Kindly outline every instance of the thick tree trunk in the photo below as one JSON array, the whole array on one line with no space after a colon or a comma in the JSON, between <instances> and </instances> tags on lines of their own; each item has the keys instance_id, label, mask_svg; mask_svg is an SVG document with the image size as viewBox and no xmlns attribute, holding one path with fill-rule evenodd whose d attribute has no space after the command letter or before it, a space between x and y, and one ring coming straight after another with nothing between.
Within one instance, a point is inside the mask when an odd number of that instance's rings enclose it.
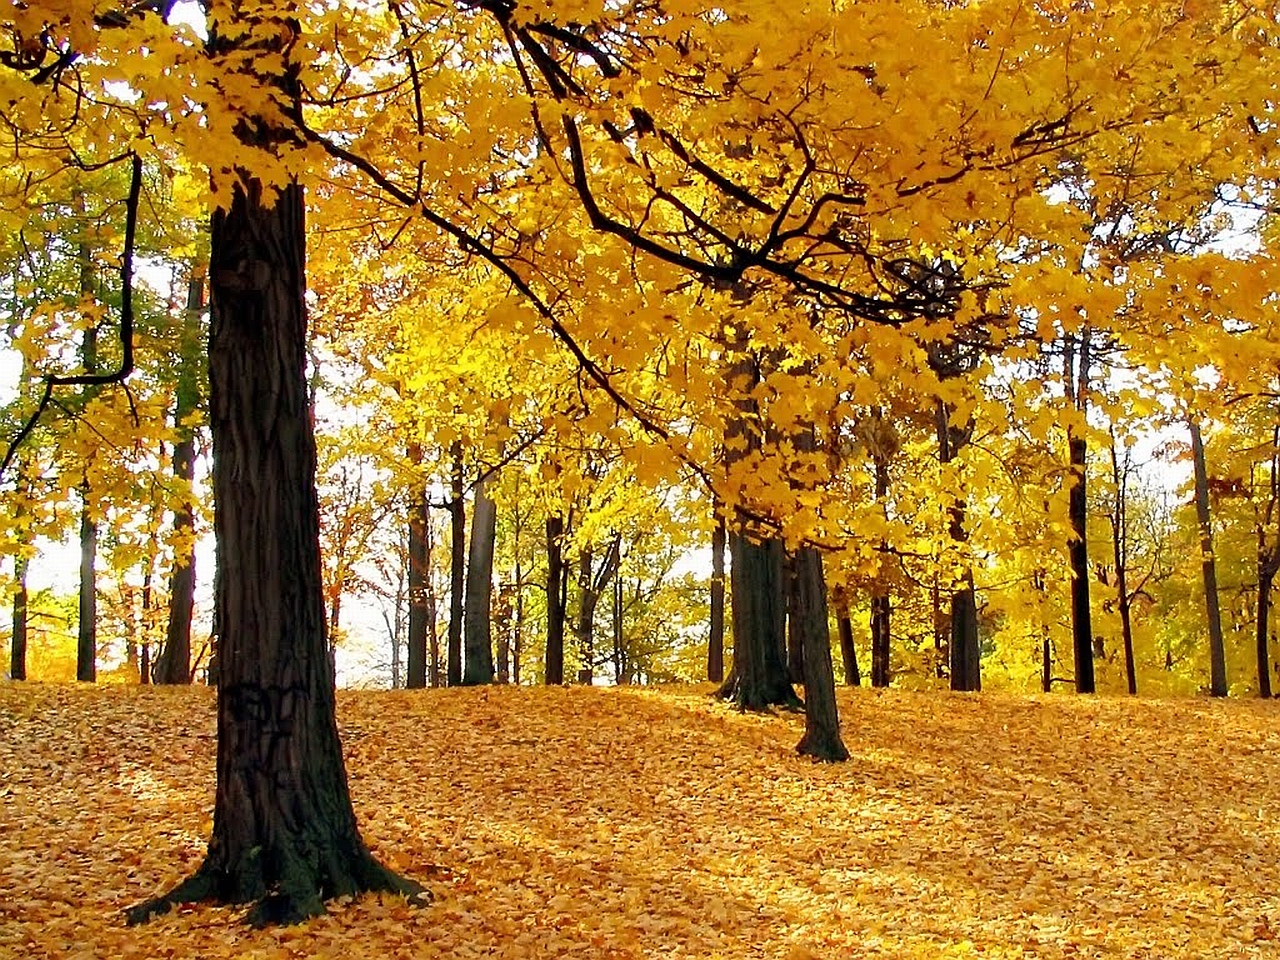
<instances>
[{"instance_id":1,"label":"thick tree trunk","mask_svg":"<svg viewBox=\"0 0 1280 960\"><path fill-rule=\"evenodd\" d=\"M782 655L785 626L785 603L782 542L774 539L756 543L740 533L732 532L728 536L731 558L730 580L734 652L733 666L718 695L745 710L764 710L775 705L798 708L800 701L788 679L786 664Z\"/></svg>"},{"instance_id":2,"label":"thick tree trunk","mask_svg":"<svg viewBox=\"0 0 1280 960\"><path fill-rule=\"evenodd\" d=\"M471 537L465 583L465 655L463 685L491 684L494 679L491 618L492 572L496 535L496 504L488 494L483 478L475 486Z\"/></svg>"},{"instance_id":3,"label":"thick tree trunk","mask_svg":"<svg viewBox=\"0 0 1280 960\"><path fill-rule=\"evenodd\" d=\"M1264 563L1264 558L1259 558L1259 575L1255 630L1255 643L1259 690L1259 696L1265 699L1272 697L1268 636L1270 597L1275 574L1268 564Z\"/></svg>"},{"instance_id":4,"label":"thick tree trunk","mask_svg":"<svg viewBox=\"0 0 1280 960\"><path fill-rule=\"evenodd\" d=\"M547 624L544 681L546 685L559 685L564 683L564 643L567 577L563 557L564 520L560 514L548 516L546 523L547 577L546 585L547 605Z\"/></svg>"},{"instance_id":5,"label":"thick tree trunk","mask_svg":"<svg viewBox=\"0 0 1280 960\"><path fill-rule=\"evenodd\" d=\"M30 559L19 553L15 558L15 580L16 588L13 595L10 664L9 676L14 680L27 680L28 605L29 599L27 580Z\"/></svg>"},{"instance_id":6,"label":"thick tree trunk","mask_svg":"<svg viewBox=\"0 0 1280 960\"><path fill-rule=\"evenodd\" d=\"M428 599L431 555L430 548L430 508L425 487L416 477L412 486L408 514L407 565L408 617L406 643L406 687L410 689L424 689L428 680ZM409 442L406 453L411 466L418 467L422 464L424 455L421 445L416 442Z\"/></svg>"},{"instance_id":7,"label":"thick tree trunk","mask_svg":"<svg viewBox=\"0 0 1280 960\"><path fill-rule=\"evenodd\" d=\"M1208 481L1204 447L1198 423L1190 419L1189 425L1193 458L1195 497L1202 561L1202 577L1204 586L1210 655L1211 696L1224 697L1228 694L1224 641L1219 603L1212 525L1208 489Z\"/></svg>"},{"instance_id":8,"label":"thick tree trunk","mask_svg":"<svg viewBox=\"0 0 1280 960\"><path fill-rule=\"evenodd\" d=\"M847 760L849 754L841 739L835 691L826 590L821 556L815 547L801 547L796 551L793 562L797 587L795 614L803 646L803 666L805 678L805 732L796 749L800 754L831 762Z\"/></svg>"},{"instance_id":9,"label":"thick tree trunk","mask_svg":"<svg viewBox=\"0 0 1280 960\"><path fill-rule=\"evenodd\" d=\"M712 536L712 574L710 594L710 619L707 670L707 680L719 683L724 681L725 572L726 529L723 516L717 509Z\"/></svg>"},{"instance_id":10,"label":"thick tree trunk","mask_svg":"<svg viewBox=\"0 0 1280 960\"><path fill-rule=\"evenodd\" d=\"M455 442L452 449L453 465L452 472L451 499L449 505L451 536L450 569L450 617L447 636L446 663L447 683L450 687L460 685L462 677L462 643L465 612L464 596L465 584L464 580L466 543L465 539L464 466L460 442Z\"/></svg>"},{"instance_id":11,"label":"thick tree trunk","mask_svg":"<svg viewBox=\"0 0 1280 960\"><path fill-rule=\"evenodd\" d=\"M178 902L206 899L252 904L251 923L295 922L322 912L324 899L375 890L420 895L421 888L378 865L361 840L352 808L335 717L334 681L326 637L315 482L316 456L306 379L305 238L302 188L290 183L269 204L258 181L250 180L233 194L230 210L213 215L210 271L213 309L209 350L215 527L219 570L215 578L215 619L218 631L218 751L213 829L205 860L195 874L171 892L128 911L130 922L140 922Z\"/></svg>"}]
</instances>

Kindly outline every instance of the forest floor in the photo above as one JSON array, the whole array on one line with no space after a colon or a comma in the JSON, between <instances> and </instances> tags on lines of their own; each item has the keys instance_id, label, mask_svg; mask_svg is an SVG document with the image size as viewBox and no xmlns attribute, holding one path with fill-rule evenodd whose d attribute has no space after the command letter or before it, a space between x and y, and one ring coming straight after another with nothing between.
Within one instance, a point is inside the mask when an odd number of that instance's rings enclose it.
<instances>
[{"instance_id":1,"label":"forest floor","mask_svg":"<svg viewBox=\"0 0 1280 960\"><path fill-rule=\"evenodd\" d=\"M433 890L429 907L376 896L331 904L329 915L295 928L254 931L242 924L243 909L192 906L135 929L123 926L123 908L167 888L198 865L211 823L215 729L210 690L2 684L0 688L0 957L650 958L1039 957L1280 957L1280 703L842 691L840 704L850 762L825 766L794 755L803 717L742 715L708 699L707 689L481 689L339 694L339 712L354 800L364 836L379 858Z\"/></svg>"}]
</instances>

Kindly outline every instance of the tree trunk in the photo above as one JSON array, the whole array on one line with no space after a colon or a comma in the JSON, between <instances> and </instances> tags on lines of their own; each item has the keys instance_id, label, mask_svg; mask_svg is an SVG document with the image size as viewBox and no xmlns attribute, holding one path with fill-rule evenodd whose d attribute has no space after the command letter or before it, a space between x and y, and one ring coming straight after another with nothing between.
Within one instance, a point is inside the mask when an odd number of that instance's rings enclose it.
<instances>
[{"instance_id":1,"label":"tree trunk","mask_svg":"<svg viewBox=\"0 0 1280 960\"><path fill-rule=\"evenodd\" d=\"M546 524L547 576L546 586L547 604L547 624L544 681L546 685L559 685L564 683L564 637L566 602L567 573L563 560L562 540L564 533L564 520L560 514L548 516Z\"/></svg>"},{"instance_id":2,"label":"tree trunk","mask_svg":"<svg viewBox=\"0 0 1280 960\"><path fill-rule=\"evenodd\" d=\"M303 189L290 182L269 202L260 183L246 176L232 195L230 209L214 213L211 238L212 318L209 355L216 544L215 617L218 632L217 772L212 834L202 866L172 891L129 910L129 921L140 922L181 902L207 899L254 904L248 918L254 924L296 922L324 912L323 900L372 890L423 895L422 888L393 874L375 861L358 834L335 719L334 679L327 646L315 483L316 453L306 384L305 235ZM294 28L282 22L267 43L277 43ZM291 77L281 85L296 106L297 86ZM219 46L217 22L210 43Z\"/></svg>"},{"instance_id":3,"label":"tree trunk","mask_svg":"<svg viewBox=\"0 0 1280 960\"><path fill-rule=\"evenodd\" d=\"M958 589L953 589L950 601L949 632L949 666L951 690L976 691L981 689L980 668L981 653L977 619L977 610L972 571L966 567ZM957 428L950 423L951 409L940 401L937 406L937 431L941 464L952 463L969 439L971 427ZM953 543L960 545L967 543L966 513L967 505L963 497L957 492L949 509L949 536Z\"/></svg>"},{"instance_id":4,"label":"tree trunk","mask_svg":"<svg viewBox=\"0 0 1280 960\"><path fill-rule=\"evenodd\" d=\"M1076 692L1090 694L1096 690L1091 619L1087 533L1086 441L1073 435L1069 428L1068 433L1069 458L1072 469L1072 483L1069 495L1069 516L1072 532L1069 548L1069 564L1071 572L1071 614Z\"/></svg>"},{"instance_id":5,"label":"tree trunk","mask_svg":"<svg viewBox=\"0 0 1280 960\"><path fill-rule=\"evenodd\" d=\"M1259 576L1255 631L1255 637L1259 690L1259 696L1264 699L1272 697L1268 635L1270 597L1275 573L1259 558Z\"/></svg>"},{"instance_id":6,"label":"tree trunk","mask_svg":"<svg viewBox=\"0 0 1280 960\"><path fill-rule=\"evenodd\" d=\"M509 684L511 679L510 666L511 636L513 613L510 584L502 584L499 589L496 619L497 634L495 672L495 682L502 684Z\"/></svg>"},{"instance_id":7,"label":"tree trunk","mask_svg":"<svg viewBox=\"0 0 1280 960\"><path fill-rule=\"evenodd\" d=\"M199 382L194 362L198 342L199 316L203 306L203 279L195 269L188 283L186 323L183 330L181 367L178 378L174 415L176 439L172 460L172 474L185 494L174 513L173 532L175 547L174 563L170 578L170 602L165 645L152 670L152 680L159 684L186 684L190 682L191 628L194 605L195 577L195 558L194 514L191 487L194 478L195 430L187 421L200 404Z\"/></svg>"},{"instance_id":8,"label":"tree trunk","mask_svg":"<svg viewBox=\"0 0 1280 960\"><path fill-rule=\"evenodd\" d=\"M29 566L29 558L20 553L15 556L15 577L16 589L13 595L10 670L10 678L14 680L27 680L27 670L28 606L29 600L27 577Z\"/></svg>"},{"instance_id":9,"label":"tree trunk","mask_svg":"<svg viewBox=\"0 0 1280 960\"><path fill-rule=\"evenodd\" d=\"M475 488L470 547L465 582L465 662L462 682L466 685L491 684L494 679L491 618L492 572L496 535L496 504L488 494L486 480L480 479Z\"/></svg>"},{"instance_id":10,"label":"tree trunk","mask_svg":"<svg viewBox=\"0 0 1280 960\"><path fill-rule=\"evenodd\" d=\"M800 706L800 701L788 679L786 664L782 655L785 626L785 604L782 543L774 538L756 543L737 531L728 535L731 558L730 579L734 652L733 666L718 695L745 710L764 710L776 704L792 708Z\"/></svg>"},{"instance_id":11,"label":"tree trunk","mask_svg":"<svg viewBox=\"0 0 1280 960\"><path fill-rule=\"evenodd\" d=\"M707 680L719 683L724 681L725 573L726 528L723 516L717 509L712 537L712 574L710 594L710 623L707 668Z\"/></svg>"},{"instance_id":12,"label":"tree trunk","mask_svg":"<svg viewBox=\"0 0 1280 960\"><path fill-rule=\"evenodd\" d=\"M1118 611L1120 615L1125 662L1127 689L1130 695L1137 695L1136 666L1133 645L1131 599L1128 588L1128 561L1129 555L1127 500L1127 482L1129 474L1129 456L1127 450L1123 467L1120 460L1113 429L1110 449L1113 473L1113 499L1110 517L1112 532L1113 558L1115 569Z\"/></svg>"},{"instance_id":13,"label":"tree trunk","mask_svg":"<svg viewBox=\"0 0 1280 960\"><path fill-rule=\"evenodd\" d=\"M1196 511L1200 535L1202 569L1209 637L1211 684L1211 695L1224 698L1228 692L1225 658L1225 647L1220 613L1206 462L1201 432L1197 422L1189 419L1193 460Z\"/></svg>"},{"instance_id":14,"label":"tree trunk","mask_svg":"<svg viewBox=\"0 0 1280 960\"><path fill-rule=\"evenodd\" d=\"M853 633L851 618L847 605L843 602L837 602L837 630L843 659L845 684L849 686L860 686L861 679Z\"/></svg>"},{"instance_id":15,"label":"tree trunk","mask_svg":"<svg viewBox=\"0 0 1280 960\"><path fill-rule=\"evenodd\" d=\"M428 599L431 556L429 528L431 524L430 509L425 485L415 476L410 497L408 521L407 562L408 617L406 643L406 688L419 689L426 687L428 680ZM406 452L410 465L415 468L421 467L424 457L422 446L416 442L409 442Z\"/></svg>"},{"instance_id":16,"label":"tree trunk","mask_svg":"<svg viewBox=\"0 0 1280 960\"><path fill-rule=\"evenodd\" d=\"M803 645L803 659L805 678L805 732L796 749L798 753L829 762L838 762L848 759L849 754L841 739L835 693L834 673L831 654L830 633L825 581L820 553L814 547L801 547L795 552L796 616Z\"/></svg>"},{"instance_id":17,"label":"tree trunk","mask_svg":"<svg viewBox=\"0 0 1280 960\"><path fill-rule=\"evenodd\" d=\"M1067 436L1071 481L1068 509L1072 532L1069 548L1069 565L1071 573L1071 604L1075 686L1077 693L1094 693L1096 689L1090 598L1090 576L1087 531L1088 506L1087 493L1087 440L1076 435L1073 427L1068 425ZM1064 381L1069 399L1083 419L1087 413L1090 376L1090 332L1087 327L1080 333L1078 363L1075 338L1069 335L1064 339Z\"/></svg>"},{"instance_id":18,"label":"tree trunk","mask_svg":"<svg viewBox=\"0 0 1280 960\"><path fill-rule=\"evenodd\" d=\"M584 670L589 674L594 668L595 653L594 648L594 630L596 610L605 591L613 581L620 565L621 555L621 535L616 533L598 570L592 564L593 552L589 549L584 549L580 566L580 587L578 616L575 627L575 635L583 656Z\"/></svg>"},{"instance_id":19,"label":"tree trunk","mask_svg":"<svg viewBox=\"0 0 1280 960\"><path fill-rule=\"evenodd\" d=\"M449 509L451 524L450 583L450 616L447 638L447 683L450 687L460 685L462 677L462 644L464 616L464 591L465 553L464 470L461 443L456 440L452 447L453 467Z\"/></svg>"},{"instance_id":20,"label":"tree trunk","mask_svg":"<svg viewBox=\"0 0 1280 960\"><path fill-rule=\"evenodd\" d=\"M799 581L800 573L794 554L785 554L784 559L783 574L786 594L785 599L787 616L786 641L784 649L788 678L793 685L803 685L805 681L804 651L806 646L804 632L806 625L800 613L801 593L802 587Z\"/></svg>"},{"instance_id":21,"label":"tree trunk","mask_svg":"<svg viewBox=\"0 0 1280 960\"><path fill-rule=\"evenodd\" d=\"M81 488L84 499L81 514L80 537L80 571L78 609L77 681L94 682L96 678L96 571L97 525L90 512L89 501L91 495L87 483Z\"/></svg>"}]
</instances>

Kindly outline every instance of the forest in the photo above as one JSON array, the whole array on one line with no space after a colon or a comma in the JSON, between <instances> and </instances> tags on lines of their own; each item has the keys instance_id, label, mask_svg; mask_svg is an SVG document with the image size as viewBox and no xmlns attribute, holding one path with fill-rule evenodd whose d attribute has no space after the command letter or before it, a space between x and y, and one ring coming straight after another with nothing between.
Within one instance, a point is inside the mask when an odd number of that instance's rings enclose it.
<instances>
[{"instance_id":1,"label":"forest","mask_svg":"<svg viewBox=\"0 0 1280 960\"><path fill-rule=\"evenodd\" d=\"M0 560L8 682L0 690L0 758L15 834L43 835L40 810L76 788L121 819L75 840L84 857L105 836L103 924L181 924L196 901L238 905L253 927L298 924L376 893L392 927L429 914L465 928L514 855L483 840L518 846L527 873L561 873L537 901L599 883L627 894L591 936L567 901L576 950L631 957L650 923L680 925L669 889L652 915L618 863L662 860L623 827L607 773L669 800L648 829L657 836L709 829L692 807L721 810L743 850L808 841L805 865L876 822L923 860L950 851L934 885L884 896L894 875L862 836L825 879L752 869L736 878L762 906L697 894L699 921L727 931L774 918L757 955L1242 955L1280 930L1280 906L1255 883L1215 914L1242 942L1208 941L1188 885L1214 886L1232 857L1262 858L1276 808L1254 756L1277 746L1268 711L1280 664L1272 588L1280 567L1280 328L1276 295L1279 13L1267 5L1209 0L1098 5L1054 0L841 0L794 6L757 0L24 0L5 12L0 49ZM1090 865L1110 851L1127 869L1116 915L1152 942L1127 941L1105 917L1058 913L1035 935L1007 867L1064 899L1067 876L1041 862L1108 802L1115 810L1085 825ZM1141 760L1204 844L1191 850L1125 764ZM0 879L17 890L71 862L39 864L22 844L2 849ZM718 859L686 836L671 878L714 888ZM489 954L545 956L558 950L541 925L532 940L493 927ZM673 956L739 955L740 943L656 932ZM1237 816L1213 807L1211 769L1255 792ZM972 829L985 866L915 835ZM405 765L467 767L414 799ZM1134 906L1157 889L1184 912L1174 930ZM941 897L955 913L910 933L900 918ZM836 874L861 893L811 914ZM97 728L129 746L96 773ZM557 795L561 820L539 822L527 791ZM866 895L882 919L830 925ZM164 858L151 856L144 815L165 831ZM712 798L717 764L742 792ZM1024 834L1000 853L1001 816ZM449 801L473 819L443 822ZM955 905L988 892L991 909Z\"/></svg>"}]
</instances>

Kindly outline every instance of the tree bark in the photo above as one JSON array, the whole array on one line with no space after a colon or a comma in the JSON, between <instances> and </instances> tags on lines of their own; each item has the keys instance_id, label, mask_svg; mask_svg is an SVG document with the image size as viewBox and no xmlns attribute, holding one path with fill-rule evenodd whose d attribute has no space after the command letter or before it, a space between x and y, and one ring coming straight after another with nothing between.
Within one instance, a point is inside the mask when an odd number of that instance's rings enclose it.
<instances>
[{"instance_id":1,"label":"tree bark","mask_svg":"<svg viewBox=\"0 0 1280 960\"><path fill-rule=\"evenodd\" d=\"M480 479L475 488L470 546L465 582L465 661L462 681L464 685L480 685L493 683L494 678L491 617L492 572L496 535L496 504L488 494L486 480Z\"/></svg>"},{"instance_id":2,"label":"tree bark","mask_svg":"<svg viewBox=\"0 0 1280 960\"><path fill-rule=\"evenodd\" d=\"M723 516L717 509L712 536L712 574L710 594L710 620L707 667L707 680L719 683L724 681L725 573L726 528Z\"/></svg>"},{"instance_id":3,"label":"tree bark","mask_svg":"<svg viewBox=\"0 0 1280 960\"><path fill-rule=\"evenodd\" d=\"M799 754L830 762L839 762L848 759L849 753L841 739L836 700L825 580L823 573L821 556L815 547L801 547L795 552L794 563L797 583L796 616L802 641L805 678L805 732L796 749Z\"/></svg>"},{"instance_id":4,"label":"tree bark","mask_svg":"<svg viewBox=\"0 0 1280 960\"><path fill-rule=\"evenodd\" d=\"M547 603L547 624L544 681L546 685L560 685L564 683L564 639L566 604L567 571L564 566L562 540L564 533L564 521L561 514L549 515L546 521L547 575L546 587Z\"/></svg>"},{"instance_id":5,"label":"tree bark","mask_svg":"<svg viewBox=\"0 0 1280 960\"><path fill-rule=\"evenodd\" d=\"M10 665L10 679L19 681L27 679L28 608L29 598L27 579L30 559L20 553L15 556L15 577L16 589L13 596Z\"/></svg>"},{"instance_id":6,"label":"tree bark","mask_svg":"<svg viewBox=\"0 0 1280 960\"><path fill-rule=\"evenodd\" d=\"M977 691L981 689L980 664L981 651L977 619L977 609L972 570L966 567L958 587L951 592L949 624L949 668L951 689L959 691ZM955 460L961 448L968 443L971 427L955 428L950 421L951 409L939 401L937 408L937 431L941 464L948 464ZM966 514L967 506L963 497L957 492L949 509L949 536L953 543L961 545L967 542Z\"/></svg>"},{"instance_id":7,"label":"tree bark","mask_svg":"<svg viewBox=\"0 0 1280 960\"><path fill-rule=\"evenodd\" d=\"M450 572L450 617L447 636L446 663L447 685L452 687L460 684L462 677L462 644L464 616L464 591L465 555L464 468L461 443L456 440L452 448L453 465L452 470L451 497L449 504L451 535Z\"/></svg>"},{"instance_id":8,"label":"tree bark","mask_svg":"<svg viewBox=\"0 0 1280 960\"><path fill-rule=\"evenodd\" d=\"M1264 566L1260 559L1259 568L1258 595L1255 628L1255 644L1259 689L1259 696L1264 699L1270 698L1272 694L1268 637L1269 614L1270 610L1270 596L1276 572Z\"/></svg>"},{"instance_id":9,"label":"tree bark","mask_svg":"<svg viewBox=\"0 0 1280 960\"><path fill-rule=\"evenodd\" d=\"M1073 427L1068 426L1067 435L1071 480L1068 509L1072 532L1068 550L1071 575L1071 603L1075 688L1078 693L1094 694L1096 688L1090 598L1090 575L1087 530L1088 507L1087 492L1087 440L1077 435ZM1080 334L1078 364L1074 338L1067 335L1064 352L1064 379L1070 400L1083 419L1087 412L1090 374L1090 333L1087 327Z\"/></svg>"},{"instance_id":10,"label":"tree bark","mask_svg":"<svg viewBox=\"0 0 1280 960\"><path fill-rule=\"evenodd\" d=\"M1113 499L1110 520L1112 531L1113 561L1115 568L1118 611L1121 619L1122 641L1124 651L1127 689L1130 695L1137 695L1136 667L1133 643L1132 624L1132 606L1128 588L1129 558L1127 483L1130 462L1127 451L1123 467L1120 460L1113 431L1110 451L1113 471Z\"/></svg>"},{"instance_id":11,"label":"tree bark","mask_svg":"<svg viewBox=\"0 0 1280 960\"><path fill-rule=\"evenodd\" d=\"M173 890L128 911L128 920L139 923L177 903L205 899L254 904L248 915L251 924L292 923L323 912L325 899L372 890L425 895L421 887L399 877L375 861L360 837L351 803L335 717L334 678L327 645L315 484L316 452L306 383L305 232L302 187L289 182L269 201L260 182L244 174L227 209L214 213L211 236L212 317L209 356L217 573L215 577L215 620L218 631L218 750L212 836L202 866ZM263 44L276 57L295 27L282 21ZM292 72L280 78L281 93L297 108L298 86ZM226 49L217 21L211 25L211 47ZM243 125L242 136L265 128L266 123ZM230 16L244 15L232 4Z\"/></svg>"},{"instance_id":12,"label":"tree bark","mask_svg":"<svg viewBox=\"0 0 1280 960\"><path fill-rule=\"evenodd\" d=\"M406 688L419 689L426 687L428 679L428 599L431 556L429 530L431 522L430 509L425 486L415 475L410 494L408 514L407 566L408 614L406 645ZM406 452L408 461L413 468L421 467L424 457L422 446L416 442L409 442Z\"/></svg>"},{"instance_id":13,"label":"tree bark","mask_svg":"<svg viewBox=\"0 0 1280 960\"><path fill-rule=\"evenodd\" d=\"M81 488L84 501L81 514L80 537L80 571L78 609L77 679L84 682L96 682L96 619L96 575L97 525L90 512L89 501L91 495L87 483Z\"/></svg>"},{"instance_id":14,"label":"tree bark","mask_svg":"<svg viewBox=\"0 0 1280 960\"><path fill-rule=\"evenodd\" d=\"M861 682L861 673L859 668L851 618L847 602L843 596L842 590L837 590L835 594L837 631L841 649L844 672L844 683L849 686L859 686Z\"/></svg>"},{"instance_id":15,"label":"tree bark","mask_svg":"<svg viewBox=\"0 0 1280 960\"><path fill-rule=\"evenodd\" d=\"M796 708L801 703L788 679L786 664L782 655L786 615L783 573L784 550L781 541L772 538L759 543L738 532L730 532L728 538L731 557L730 579L734 649L733 666L718 695L745 710L765 710L774 705Z\"/></svg>"},{"instance_id":16,"label":"tree bark","mask_svg":"<svg viewBox=\"0 0 1280 960\"><path fill-rule=\"evenodd\" d=\"M1192 447L1196 510L1200 536L1202 570L1209 638L1211 684L1211 696L1227 697L1228 689L1225 658L1225 648L1219 603L1207 471L1203 441L1198 423L1193 419L1188 421Z\"/></svg>"},{"instance_id":17,"label":"tree bark","mask_svg":"<svg viewBox=\"0 0 1280 960\"><path fill-rule=\"evenodd\" d=\"M200 405L200 387L194 359L198 348L199 317L204 305L203 280L197 268L189 279L174 415L176 438L172 458L172 474L184 491L183 499L174 511L173 532L175 555L170 577L170 601L165 644L152 669L152 681L158 684L190 684L191 628L194 605L196 551L191 486L194 479L195 428L187 422Z\"/></svg>"}]
</instances>

